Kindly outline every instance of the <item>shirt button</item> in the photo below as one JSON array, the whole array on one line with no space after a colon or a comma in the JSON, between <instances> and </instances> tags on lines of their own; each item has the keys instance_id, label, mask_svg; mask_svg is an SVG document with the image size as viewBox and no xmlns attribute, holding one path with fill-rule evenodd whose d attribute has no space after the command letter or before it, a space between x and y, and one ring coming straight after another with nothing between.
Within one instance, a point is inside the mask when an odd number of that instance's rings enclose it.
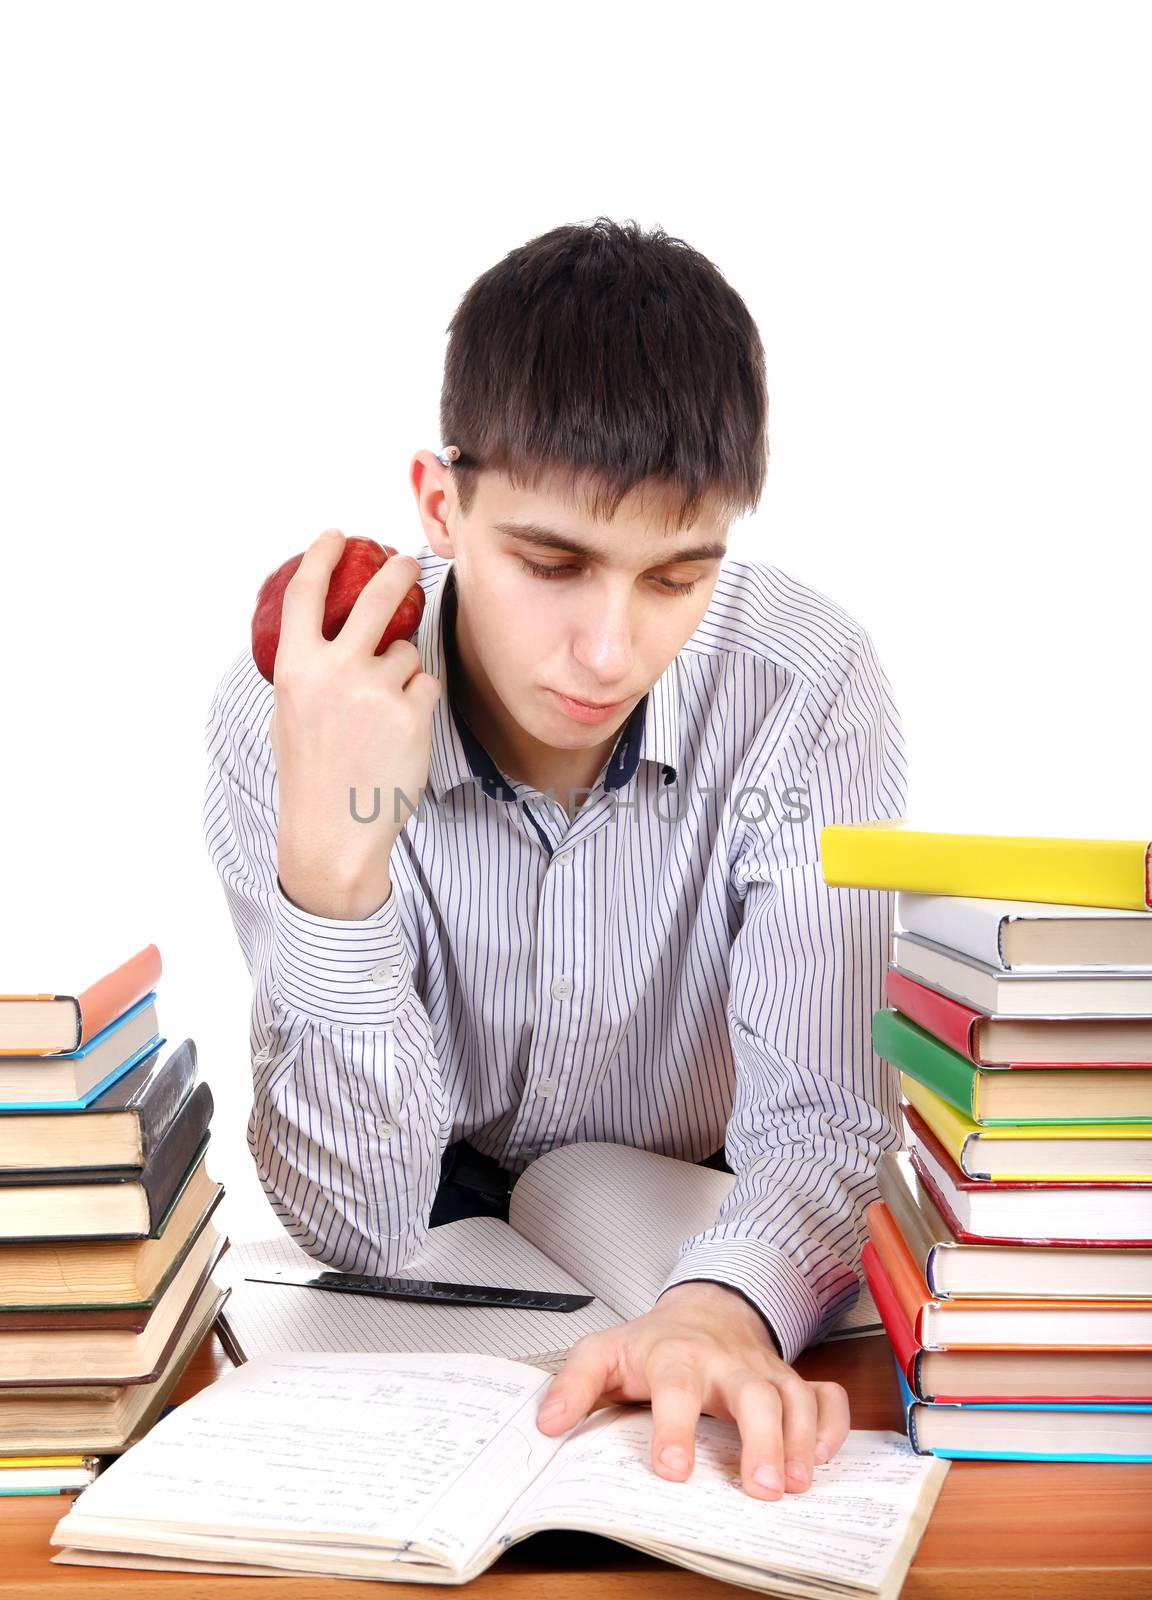
<instances>
[{"instance_id":1,"label":"shirt button","mask_svg":"<svg viewBox=\"0 0 1152 1600\"><path fill-rule=\"evenodd\" d=\"M553 998L560 1000L566 999L572 993L572 984L569 977L562 975L555 980L550 988Z\"/></svg>"},{"instance_id":2,"label":"shirt button","mask_svg":"<svg viewBox=\"0 0 1152 1600\"><path fill-rule=\"evenodd\" d=\"M568 864L571 860L573 853L571 849L565 849L554 857L555 864Z\"/></svg>"},{"instance_id":3,"label":"shirt button","mask_svg":"<svg viewBox=\"0 0 1152 1600\"><path fill-rule=\"evenodd\" d=\"M397 1130L395 1126L385 1120L378 1123L378 1133L382 1142L387 1142L393 1137Z\"/></svg>"},{"instance_id":4,"label":"shirt button","mask_svg":"<svg viewBox=\"0 0 1152 1600\"><path fill-rule=\"evenodd\" d=\"M373 981L379 984L384 984L392 980L395 976L395 966L391 963L384 963L374 968L371 974Z\"/></svg>"},{"instance_id":5,"label":"shirt button","mask_svg":"<svg viewBox=\"0 0 1152 1600\"><path fill-rule=\"evenodd\" d=\"M554 1092L556 1085L555 1079L550 1078L540 1079L537 1088L537 1094L541 1097L550 1097Z\"/></svg>"}]
</instances>

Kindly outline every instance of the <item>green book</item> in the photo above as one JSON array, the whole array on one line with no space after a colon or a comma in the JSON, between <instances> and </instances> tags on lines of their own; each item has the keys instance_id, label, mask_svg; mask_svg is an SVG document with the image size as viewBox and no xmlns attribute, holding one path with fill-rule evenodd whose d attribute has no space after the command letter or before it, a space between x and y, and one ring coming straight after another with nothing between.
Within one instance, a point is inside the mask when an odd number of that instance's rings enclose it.
<instances>
[{"instance_id":1,"label":"green book","mask_svg":"<svg viewBox=\"0 0 1152 1600\"><path fill-rule=\"evenodd\" d=\"M885 1059L980 1125L1024 1126L1043 1123L1089 1124L1152 1121L1152 1068L1108 1066L998 1069L980 1068L905 1015L891 1008L874 1011L872 1023L873 1048Z\"/></svg>"}]
</instances>

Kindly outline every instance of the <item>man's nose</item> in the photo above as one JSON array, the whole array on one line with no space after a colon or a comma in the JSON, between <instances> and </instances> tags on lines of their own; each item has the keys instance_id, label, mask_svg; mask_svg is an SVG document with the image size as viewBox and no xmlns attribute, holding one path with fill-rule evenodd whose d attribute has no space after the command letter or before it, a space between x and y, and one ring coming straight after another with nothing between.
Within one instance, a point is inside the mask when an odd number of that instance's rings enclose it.
<instances>
[{"instance_id":1,"label":"man's nose","mask_svg":"<svg viewBox=\"0 0 1152 1600\"><path fill-rule=\"evenodd\" d=\"M625 595L602 595L589 605L579 622L574 650L575 657L584 668L599 681L609 687L627 688L633 665L634 651L629 600Z\"/></svg>"}]
</instances>

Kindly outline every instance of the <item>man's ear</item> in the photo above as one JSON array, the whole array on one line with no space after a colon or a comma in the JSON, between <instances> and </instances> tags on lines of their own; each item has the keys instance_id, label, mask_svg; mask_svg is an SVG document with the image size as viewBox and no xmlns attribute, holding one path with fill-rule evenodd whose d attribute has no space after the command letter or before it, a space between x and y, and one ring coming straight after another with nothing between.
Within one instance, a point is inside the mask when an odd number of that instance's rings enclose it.
<instances>
[{"instance_id":1,"label":"man's ear","mask_svg":"<svg viewBox=\"0 0 1152 1600\"><path fill-rule=\"evenodd\" d=\"M452 530L458 510L451 478L451 467L442 463L437 454L429 450L420 450L413 458L410 469L410 480L416 500L419 518L429 545L442 559L451 560L456 556Z\"/></svg>"}]
</instances>

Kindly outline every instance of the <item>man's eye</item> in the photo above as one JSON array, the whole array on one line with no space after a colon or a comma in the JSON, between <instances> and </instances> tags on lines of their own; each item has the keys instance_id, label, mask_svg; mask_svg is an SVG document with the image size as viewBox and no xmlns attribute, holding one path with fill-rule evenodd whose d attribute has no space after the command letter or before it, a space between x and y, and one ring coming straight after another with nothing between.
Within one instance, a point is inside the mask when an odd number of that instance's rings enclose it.
<instances>
[{"instance_id":1,"label":"man's eye","mask_svg":"<svg viewBox=\"0 0 1152 1600\"><path fill-rule=\"evenodd\" d=\"M521 564L529 573L546 580L565 576L579 571L579 568L570 564L544 565L532 562L522 557L518 557ZM698 580L683 584L660 578L654 578L653 583L664 592L685 595L690 594L696 586Z\"/></svg>"},{"instance_id":2,"label":"man's eye","mask_svg":"<svg viewBox=\"0 0 1152 1600\"><path fill-rule=\"evenodd\" d=\"M521 565L532 574L545 579L562 576L578 569L570 565L541 565L520 557Z\"/></svg>"}]
</instances>

